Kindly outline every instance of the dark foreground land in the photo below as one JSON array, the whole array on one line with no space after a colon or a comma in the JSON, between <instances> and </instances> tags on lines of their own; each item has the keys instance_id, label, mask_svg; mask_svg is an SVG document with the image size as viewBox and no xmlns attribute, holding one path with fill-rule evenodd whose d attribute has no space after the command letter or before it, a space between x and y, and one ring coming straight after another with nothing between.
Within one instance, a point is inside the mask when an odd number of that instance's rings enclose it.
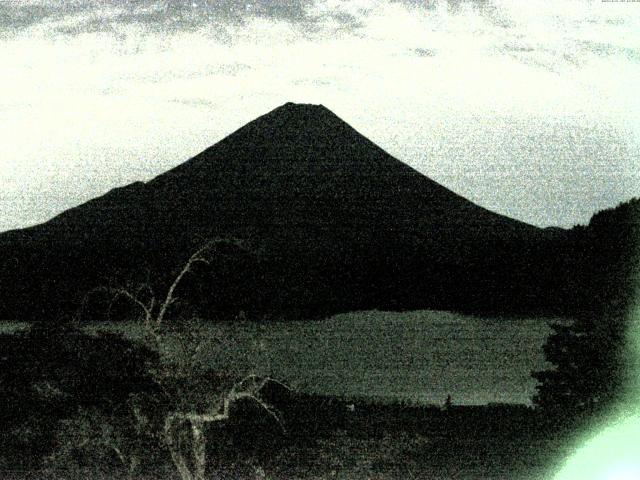
<instances>
[{"instance_id":1,"label":"dark foreground land","mask_svg":"<svg viewBox=\"0 0 640 480\"><path fill-rule=\"evenodd\" d=\"M297 415L299 423L291 433L292 441L275 453L267 451L260 464L267 478L412 479L549 479L557 464L565 455L567 430L544 419L539 411L523 406L502 405L479 407L452 407L447 409L401 405L347 404L327 398L322 400L316 397L313 402L299 404ZM316 414L303 410L315 402ZM236 478L235 472L229 468L227 478Z\"/></svg>"},{"instance_id":2,"label":"dark foreground land","mask_svg":"<svg viewBox=\"0 0 640 480\"><path fill-rule=\"evenodd\" d=\"M287 401L286 416L287 431L283 435L274 422L249 406L236 411L229 423L208 427L208 466L206 478L217 479L453 479L522 480L551 478L556 467L568 453L567 428L561 428L544 418L538 410L518 405L471 406L443 408L395 404L387 405L347 402L329 397L298 395ZM129 477L117 462L93 464L79 455L74 465L18 470L3 464L2 478L155 478L179 479L170 460L160 455L156 466Z\"/></svg>"}]
</instances>

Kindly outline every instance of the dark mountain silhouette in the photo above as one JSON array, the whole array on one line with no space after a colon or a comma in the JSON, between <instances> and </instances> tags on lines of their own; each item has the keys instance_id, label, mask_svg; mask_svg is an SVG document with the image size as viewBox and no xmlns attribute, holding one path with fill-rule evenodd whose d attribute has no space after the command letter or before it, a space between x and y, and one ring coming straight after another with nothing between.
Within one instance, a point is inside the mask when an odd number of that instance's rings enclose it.
<instances>
[{"instance_id":1,"label":"dark mountain silhouette","mask_svg":"<svg viewBox=\"0 0 640 480\"><path fill-rule=\"evenodd\" d=\"M133 183L67 211L39 226L0 234L2 257L0 318L46 318L75 310L86 292L96 285L142 279L148 271L158 286L165 284L196 248L209 238L237 238L248 244L248 253L232 252L209 272L210 283L192 282L201 295L200 307L214 312L248 311L262 313L320 315L339 311L374 308L387 309L438 308L480 312L527 312L550 309L550 283L554 265L537 262L566 231L559 229L541 229L481 208L433 181L386 153L323 106L288 103L254 120L190 160L148 182Z\"/></svg>"}]
</instances>

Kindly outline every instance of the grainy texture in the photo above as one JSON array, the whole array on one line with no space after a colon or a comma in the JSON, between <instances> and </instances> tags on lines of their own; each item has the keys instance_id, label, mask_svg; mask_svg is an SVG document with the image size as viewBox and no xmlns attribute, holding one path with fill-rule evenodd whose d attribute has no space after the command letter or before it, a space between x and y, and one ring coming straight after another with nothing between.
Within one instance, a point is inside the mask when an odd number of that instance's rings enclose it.
<instances>
[{"instance_id":1,"label":"grainy texture","mask_svg":"<svg viewBox=\"0 0 640 480\"><path fill-rule=\"evenodd\" d=\"M378 479L499 480L640 478L639 360L640 210L640 75L640 1L370 0L0 0L0 477L51 479Z\"/></svg>"}]
</instances>

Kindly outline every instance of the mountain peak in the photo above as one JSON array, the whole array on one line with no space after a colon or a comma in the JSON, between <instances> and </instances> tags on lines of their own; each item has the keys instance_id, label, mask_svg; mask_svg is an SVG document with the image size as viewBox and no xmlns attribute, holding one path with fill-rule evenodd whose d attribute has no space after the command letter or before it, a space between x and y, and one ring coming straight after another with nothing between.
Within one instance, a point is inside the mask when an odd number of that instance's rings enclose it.
<instances>
[{"instance_id":1,"label":"mountain peak","mask_svg":"<svg viewBox=\"0 0 640 480\"><path fill-rule=\"evenodd\" d=\"M272 110L262 117L272 121L279 118L286 119L299 119L309 121L313 119L327 122L328 118L337 121L344 122L330 110L322 104L299 103L288 102Z\"/></svg>"},{"instance_id":2,"label":"mountain peak","mask_svg":"<svg viewBox=\"0 0 640 480\"><path fill-rule=\"evenodd\" d=\"M301 160L308 159L310 155L320 159L329 151L338 149L346 159L348 150L354 150L356 146L369 142L342 119L322 104L299 103L287 102L264 114L237 130L217 144L205 151L205 157L209 158L215 151L227 158L238 155L240 151L244 152L247 159L295 157ZM372 144L366 147L371 148Z\"/></svg>"},{"instance_id":3,"label":"mountain peak","mask_svg":"<svg viewBox=\"0 0 640 480\"><path fill-rule=\"evenodd\" d=\"M321 104L303 103L287 102L274 110L275 111L279 110L300 111L331 111Z\"/></svg>"},{"instance_id":4,"label":"mountain peak","mask_svg":"<svg viewBox=\"0 0 640 480\"><path fill-rule=\"evenodd\" d=\"M278 108L289 108L320 107L325 108L322 104L302 103L291 102L287 102L280 107Z\"/></svg>"}]
</instances>

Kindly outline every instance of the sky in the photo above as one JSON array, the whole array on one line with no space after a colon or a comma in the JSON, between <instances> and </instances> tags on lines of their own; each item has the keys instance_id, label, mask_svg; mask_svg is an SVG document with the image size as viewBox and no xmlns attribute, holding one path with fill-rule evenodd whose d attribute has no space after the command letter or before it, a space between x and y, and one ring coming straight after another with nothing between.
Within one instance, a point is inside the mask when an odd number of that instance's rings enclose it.
<instances>
[{"instance_id":1,"label":"sky","mask_svg":"<svg viewBox=\"0 0 640 480\"><path fill-rule=\"evenodd\" d=\"M470 1L388 0L301 0L297 1L183 0L1 0L0 11L0 231L33 225L119 186L138 180L147 180L178 165L256 117L288 101L323 104L392 155L454 191L487 208L539 226L564 226L587 223L592 214L640 194L640 2L619 1L481 0Z\"/></svg>"}]
</instances>

